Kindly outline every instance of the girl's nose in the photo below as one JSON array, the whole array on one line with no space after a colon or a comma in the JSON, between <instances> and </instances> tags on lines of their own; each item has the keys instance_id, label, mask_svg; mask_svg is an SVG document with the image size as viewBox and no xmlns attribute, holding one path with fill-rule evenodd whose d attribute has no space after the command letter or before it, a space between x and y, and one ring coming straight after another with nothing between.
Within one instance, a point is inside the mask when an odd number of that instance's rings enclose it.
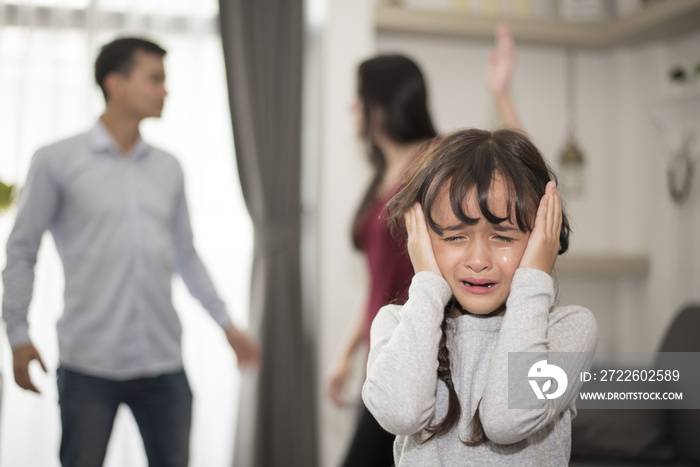
<instances>
[{"instance_id":1,"label":"girl's nose","mask_svg":"<svg viewBox=\"0 0 700 467\"><path fill-rule=\"evenodd\" d=\"M468 250L465 260L465 263L468 268L475 272L481 272L489 268L491 264L489 248L485 242L479 241L475 241Z\"/></svg>"}]
</instances>

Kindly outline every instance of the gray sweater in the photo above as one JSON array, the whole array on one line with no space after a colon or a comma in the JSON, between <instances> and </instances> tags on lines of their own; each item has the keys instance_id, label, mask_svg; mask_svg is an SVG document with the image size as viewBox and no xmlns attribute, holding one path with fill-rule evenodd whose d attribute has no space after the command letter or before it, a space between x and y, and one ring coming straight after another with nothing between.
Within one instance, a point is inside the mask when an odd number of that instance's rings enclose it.
<instances>
[{"instance_id":1,"label":"gray sweater","mask_svg":"<svg viewBox=\"0 0 700 467\"><path fill-rule=\"evenodd\" d=\"M453 381L462 407L461 421L448 433L421 445L426 435L425 428L441 421L447 412L448 392L446 385L437 378L437 355L444 309L452 295L449 285L441 276L430 272L421 272L414 276L405 306L389 305L382 308L373 322L366 380L361 393L366 406L384 428L397 436L394 446L396 466L563 466L568 464L571 441L571 419L576 415L575 402L581 383L578 377L570 377L568 390L559 398L539 400L536 407L525 409L508 409L508 352L576 352L567 362L566 374L575 375L590 368L596 344L597 324L591 312L579 306L553 307L554 295L553 279L547 274L536 269L518 269L514 275L505 315L501 317L485 317L466 315L448 321L448 343ZM468 447L460 442L470 437L469 424L481 398L480 418L489 442L477 447Z\"/></svg>"}]
</instances>

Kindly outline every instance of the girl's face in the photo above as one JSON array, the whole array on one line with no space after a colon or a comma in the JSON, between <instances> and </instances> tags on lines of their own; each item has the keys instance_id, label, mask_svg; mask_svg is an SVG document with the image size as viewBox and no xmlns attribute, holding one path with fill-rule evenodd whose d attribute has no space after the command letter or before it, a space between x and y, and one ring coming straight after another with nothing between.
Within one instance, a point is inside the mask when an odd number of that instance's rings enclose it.
<instances>
[{"instance_id":1,"label":"girl's face","mask_svg":"<svg viewBox=\"0 0 700 467\"><path fill-rule=\"evenodd\" d=\"M464 309L473 314L488 314L500 309L499 316L505 312L505 303L509 295L512 279L526 248L530 234L519 230L517 225L507 220L499 224L492 224L485 219L479 208L475 189L469 192L465 200L465 212L469 218L478 218L478 222L472 226L461 223L451 209L449 198L449 186L444 186L437 198L432 210L432 218L443 230L442 236L429 229L434 254L443 277L447 280L457 301ZM507 217L507 194L506 187L501 178L497 177L491 185L489 196L489 210L498 217Z\"/></svg>"}]
</instances>

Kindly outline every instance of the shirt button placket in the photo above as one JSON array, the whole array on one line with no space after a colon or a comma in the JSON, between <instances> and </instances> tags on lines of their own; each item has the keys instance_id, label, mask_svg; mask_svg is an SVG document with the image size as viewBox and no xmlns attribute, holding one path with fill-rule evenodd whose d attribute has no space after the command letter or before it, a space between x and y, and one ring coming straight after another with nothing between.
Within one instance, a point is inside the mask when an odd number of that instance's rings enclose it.
<instances>
[{"instance_id":1,"label":"shirt button placket","mask_svg":"<svg viewBox=\"0 0 700 467\"><path fill-rule=\"evenodd\" d=\"M132 157L127 160L129 208L129 221L131 226L132 246L135 269L132 276L134 283L134 294L132 306L133 315L137 321L137 335L133 336L142 365L145 364L148 341L147 334L148 328L144 311L145 304L144 295L144 254L143 235L141 223L141 207L138 186L138 168L137 161Z\"/></svg>"}]
</instances>

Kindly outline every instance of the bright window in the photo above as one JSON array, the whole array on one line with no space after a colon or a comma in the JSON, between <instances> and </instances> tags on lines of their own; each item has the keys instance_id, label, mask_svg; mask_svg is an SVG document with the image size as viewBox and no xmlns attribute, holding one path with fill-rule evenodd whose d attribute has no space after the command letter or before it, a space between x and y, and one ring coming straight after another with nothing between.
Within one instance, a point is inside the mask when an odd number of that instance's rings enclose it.
<instances>
[{"instance_id":1,"label":"bright window","mask_svg":"<svg viewBox=\"0 0 700 467\"><path fill-rule=\"evenodd\" d=\"M162 119L145 121L141 128L145 140L176 155L183 166L196 246L235 322L246 326L252 239L251 223L241 196L235 164L223 60L217 26L218 3L214 0L19 0L15 2L0 2L0 180L23 185L33 153L41 146L88 129L102 112L103 98L93 79L92 64L100 45L122 35L148 36L168 50L165 61L169 94ZM55 372L57 363L56 322L62 310L63 275L61 265L48 233L40 251L30 318L31 336L50 371L45 376L38 367L32 368L33 379L43 392L39 397L19 389L13 381L10 351L3 328L0 338L0 366L4 380L0 418L0 465L25 465L58 466L60 431ZM234 356L218 326L188 293L178 277L174 286L173 300L183 323L183 355L195 399L191 445L191 466L227 466L231 465L239 382ZM147 466L135 423L127 409L118 414L105 466ZM14 220L14 211L0 214L0 263L4 268L6 240Z\"/></svg>"}]
</instances>

